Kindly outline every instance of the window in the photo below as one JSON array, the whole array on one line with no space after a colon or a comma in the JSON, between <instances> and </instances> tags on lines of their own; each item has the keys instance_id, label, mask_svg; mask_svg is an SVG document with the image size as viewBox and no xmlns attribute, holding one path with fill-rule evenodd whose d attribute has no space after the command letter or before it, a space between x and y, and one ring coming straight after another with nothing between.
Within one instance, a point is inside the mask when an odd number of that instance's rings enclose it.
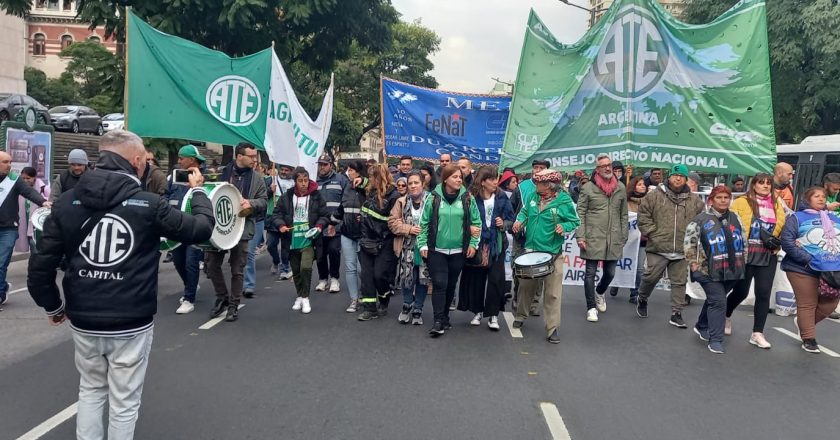
<instances>
[{"instance_id":1,"label":"window","mask_svg":"<svg viewBox=\"0 0 840 440\"><path fill-rule=\"evenodd\" d=\"M57 0L47 0L47 9L52 10L58 10L59 8L59 1Z\"/></svg>"},{"instance_id":2,"label":"window","mask_svg":"<svg viewBox=\"0 0 840 440\"><path fill-rule=\"evenodd\" d=\"M92 36L87 39L91 42L97 44L101 44L101 40L100 37L96 36Z\"/></svg>"},{"instance_id":3,"label":"window","mask_svg":"<svg viewBox=\"0 0 840 440\"><path fill-rule=\"evenodd\" d=\"M61 50L65 49L70 46L73 42L73 37L70 35L63 35L61 38Z\"/></svg>"},{"instance_id":4,"label":"window","mask_svg":"<svg viewBox=\"0 0 840 440\"><path fill-rule=\"evenodd\" d=\"M32 51L33 55L40 56L45 55L45 35L40 33L36 33L33 39L33 44Z\"/></svg>"},{"instance_id":5,"label":"window","mask_svg":"<svg viewBox=\"0 0 840 440\"><path fill-rule=\"evenodd\" d=\"M71 0L63 0L63 9L64 11L68 11L72 10L73 5L73 1Z\"/></svg>"}]
</instances>

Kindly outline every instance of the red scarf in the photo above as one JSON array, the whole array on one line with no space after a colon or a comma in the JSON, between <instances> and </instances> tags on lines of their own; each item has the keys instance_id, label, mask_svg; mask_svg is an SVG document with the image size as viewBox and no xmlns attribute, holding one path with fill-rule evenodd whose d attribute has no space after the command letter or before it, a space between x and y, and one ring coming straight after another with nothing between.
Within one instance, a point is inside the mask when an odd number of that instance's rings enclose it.
<instances>
[{"instance_id":1,"label":"red scarf","mask_svg":"<svg viewBox=\"0 0 840 440\"><path fill-rule=\"evenodd\" d=\"M603 178L599 173L595 173L594 179L593 181L598 188L609 198L618 187L618 178L613 177L608 180Z\"/></svg>"}]
</instances>

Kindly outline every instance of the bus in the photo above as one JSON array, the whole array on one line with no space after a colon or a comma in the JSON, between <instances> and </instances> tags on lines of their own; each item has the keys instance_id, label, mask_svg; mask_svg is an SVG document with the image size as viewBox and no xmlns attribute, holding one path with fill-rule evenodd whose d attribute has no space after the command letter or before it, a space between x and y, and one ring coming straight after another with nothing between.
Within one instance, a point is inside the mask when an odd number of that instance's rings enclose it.
<instances>
[{"instance_id":1,"label":"bus","mask_svg":"<svg viewBox=\"0 0 840 440\"><path fill-rule=\"evenodd\" d=\"M795 191L795 199L798 203L799 198L810 186L821 185L823 176L829 173L840 173L840 135L826 135L824 136L811 136L804 138L801 144L795 144L777 145L777 160L791 165L794 169L794 179L792 183Z\"/></svg>"}]
</instances>

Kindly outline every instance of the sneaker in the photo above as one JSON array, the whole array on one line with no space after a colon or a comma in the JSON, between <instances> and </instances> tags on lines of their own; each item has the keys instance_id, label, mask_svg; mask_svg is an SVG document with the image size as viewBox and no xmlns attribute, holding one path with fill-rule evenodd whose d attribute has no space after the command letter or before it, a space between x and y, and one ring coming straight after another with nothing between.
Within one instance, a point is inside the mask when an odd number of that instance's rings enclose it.
<instances>
[{"instance_id":1,"label":"sneaker","mask_svg":"<svg viewBox=\"0 0 840 440\"><path fill-rule=\"evenodd\" d=\"M416 311L412 314L411 323L413 325L423 325L422 312L416 312Z\"/></svg>"},{"instance_id":2,"label":"sneaker","mask_svg":"<svg viewBox=\"0 0 840 440\"><path fill-rule=\"evenodd\" d=\"M346 309L347 314L348 313L353 313L357 312L358 304L358 300L351 300L350 304L349 305Z\"/></svg>"},{"instance_id":3,"label":"sneaker","mask_svg":"<svg viewBox=\"0 0 840 440\"><path fill-rule=\"evenodd\" d=\"M449 310L452 311L456 310L457 306L457 302L453 300L449 307Z\"/></svg>"},{"instance_id":4,"label":"sneaker","mask_svg":"<svg viewBox=\"0 0 840 440\"><path fill-rule=\"evenodd\" d=\"M285 272L281 272L279 276L280 280L287 280L292 279L293 275L294 274L290 271L283 271Z\"/></svg>"},{"instance_id":5,"label":"sneaker","mask_svg":"<svg viewBox=\"0 0 840 440\"><path fill-rule=\"evenodd\" d=\"M403 304L400 314L398 316L398 321L403 324L407 324L410 322L411 318L411 305L409 304Z\"/></svg>"},{"instance_id":6,"label":"sneaker","mask_svg":"<svg viewBox=\"0 0 840 440\"><path fill-rule=\"evenodd\" d=\"M559 332L556 328L552 333L553 334L549 335L547 339L549 343L555 344L559 344L560 342L560 337Z\"/></svg>"},{"instance_id":7,"label":"sneaker","mask_svg":"<svg viewBox=\"0 0 840 440\"><path fill-rule=\"evenodd\" d=\"M292 308L293 311L300 311L302 308L302 304L303 298L301 297L297 297Z\"/></svg>"},{"instance_id":8,"label":"sneaker","mask_svg":"<svg viewBox=\"0 0 840 440\"><path fill-rule=\"evenodd\" d=\"M243 296L246 298L250 299L254 298L255 294L253 290L244 290L243 292Z\"/></svg>"},{"instance_id":9,"label":"sneaker","mask_svg":"<svg viewBox=\"0 0 840 440\"><path fill-rule=\"evenodd\" d=\"M377 312L378 316L383 317L388 315L388 311L387 306L383 306L381 303L377 308Z\"/></svg>"},{"instance_id":10,"label":"sneaker","mask_svg":"<svg viewBox=\"0 0 840 440\"><path fill-rule=\"evenodd\" d=\"M227 299L219 299L217 298L212 309L211 308L210 318L215 318L221 315L227 308L229 303Z\"/></svg>"},{"instance_id":11,"label":"sneaker","mask_svg":"<svg viewBox=\"0 0 840 440\"><path fill-rule=\"evenodd\" d=\"M429 331L430 336L434 337L438 337L444 334L445 332L443 324L439 321L436 321L433 326Z\"/></svg>"},{"instance_id":12,"label":"sneaker","mask_svg":"<svg viewBox=\"0 0 840 440\"><path fill-rule=\"evenodd\" d=\"M445 331L446 330L451 330L453 327L450 322L446 322L443 327Z\"/></svg>"},{"instance_id":13,"label":"sneaker","mask_svg":"<svg viewBox=\"0 0 840 440\"><path fill-rule=\"evenodd\" d=\"M309 298L303 298L301 302L301 312L305 314L309 314L312 311L310 302Z\"/></svg>"},{"instance_id":14,"label":"sneaker","mask_svg":"<svg viewBox=\"0 0 840 440\"><path fill-rule=\"evenodd\" d=\"M494 316L490 317L488 322L488 326L491 330L498 331L500 328L498 321L498 317L497 316Z\"/></svg>"},{"instance_id":15,"label":"sneaker","mask_svg":"<svg viewBox=\"0 0 840 440\"><path fill-rule=\"evenodd\" d=\"M688 327L687 326L684 321L682 317L680 312L673 312L670 319L669 324L674 326L678 328L684 329Z\"/></svg>"},{"instance_id":16,"label":"sneaker","mask_svg":"<svg viewBox=\"0 0 840 440\"><path fill-rule=\"evenodd\" d=\"M320 291L322 292L326 290L327 286L328 280L324 279L326 280L320 280L316 286L315 289L316 291Z\"/></svg>"},{"instance_id":17,"label":"sneaker","mask_svg":"<svg viewBox=\"0 0 840 440\"><path fill-rule=\"evenodd\" d=\"M802 349L810 353L821 353L821 351L815 339L805 339L804 341L803 339Z\"/></svg>"},{"instance_id":18,"label":"sneaker","mask_svg":"<svg viewBox=\"0 0 840 440\"><path fill-rule=\"evenodd\" d=\"M358 315L357 320L360 321L370 321L370 320L378 318L379 316L376 312L372 311L365 310L360 314Z\"/></svg>"},{"instance_id":19,"label":"sneaker","mask_svg":"<svg viewBox=\"0 0 840 440\"><path fill-rule=\"evenodd\" d=\"M770 349L771 345L764 337L763 333L759 332L753 332L749 340L749 343L759 348L766 349Z\"/></svg>"},{"instance_id":20,"label":"sneaker","mask_svg":"<svg viewBox=\"0 0 840 440\"><path fill-rule=\"evenodd\" d=\"M229 305L227 311L226 318L225 316L225 321L229 322L233 322L237 320L238 320L238 306L236 305Z\"/></svg>"},{"instance_id":21,"label":"sneaker","mask_svg":"<svg viewBox=\"0 0 840 440\"><path fill-rule=\"evenodd\" d=\"M648 318L647 301L643 300L638 300L637 304L636 305L636 311L637 315L641 318Z\"/></svg>"},{"instance_id":22,"label":"sneaker","mask_svg":"<svg viewBox=\"0 0 840 440\"><path fill-rule=\"evenodd\" d=\"M171 252L167 252L163 260L163 263L170 263L173 261L174 257L172 253Z\"/></svg>"},{"instance_id":23,"label":"sneaker","mask_svg":"<svg viewBox=\"0 0 840 440\"><path fill-rule=\"evenodd\" d=\"M270 270L270 274L275 275L277 274L280 269L280 265L279 264L277 265L272 264Z\"/></svg>"},{"instance_id":24,"label":"sneaker","mask_svg":"<svg viewBox=\"0 0 840 440\"><path fill-rule=\"evenodd\" d=\"M606 312L607 308L605 295L601 294L597 294L595 295L596 307L598 311L598 312L602 313Z\"/></svg>"},{"instance_id":25,"label":"sneaker","mask_svg":"<svg viewBox=\"0 0 840 440\"><path fill-rule=\"evenodd\" d=\"M599 318L598 317L598 312L596 308L592 308L587 310L587 321L592 322L598 322Z\"/></svg>"},{"instance_id":26,"label":"sneaker","mask_svg":"<svg viewBox=\"0 0 840 440\"><path fill-rule=\"evenodd\" d=\"M619 288L617 287L611 287L609 291L610 295L614 297L618 295L619 292Z\"/></svg>"},{"instance_id":27,"label":"sneaker","mask_svg":"<svg viewBox=\"0 0 840 440\"><path fill-rule=\"evenodd\" d=\"M202 271L205 269L205 265L204 261L200 261L199 264L199 270Z\"/></svg>"},{"instance_id":28,"label":"sneaker","mask_svg":"<svg viewBox=\"0 0 840 440\"><path fill-rule=\"evenodd\" d=\"M481 322L482 317L482 313L479 313L474 316L474 318L470 321L470 325L475 326L479 326Z\"/></svg>"},{"instance_id":29,"label":"sneaker","mask_svg":"<svg viewBox=\"0 0 840 440\"><path fill-rule=\"evenodd\" d=\"M512 327L515 329L519 329L523 327L524 323L524 321L518 320L514 320Z\"/></svg>"},{"instance_id":30,"label":"sneaker","mask_svg":"<svg viewBox=\"0 0 840 440\"><path fill-rule=\"evenodd\" d=\"M638 302L637 297L634 296L629 298L628 302L632 304L637 304Z\"/></svg>"},{"instance_id":31,"label":"sneaker","mask_svg":"<svg viewBox=\"0 0 840 440\"><path fill-rule=\"evenodd\" d=\"M185 300L183 300L180 305L178 309L176 310L176 314L186 314L190 313L194 311L194 306L192 302Z\"/></svg>"},{"instance_id":32,"label":"sneaker","mask_svg":"<svg viewBox=\"0 0 840 440\"><path fill-rule=\"evenodd\" d=\"M725 318L725 321L724 334L728 336L732 334L732 323L731 318Z\"/></svg>"},{"instance_id":33,"label":"sneaker","mask_svg":"<svg viewBox=\"0 0 840 440\"><path fill-rule=\"evenodd\" d=\"M707 347L708 347L709 351L716 354L724 354L725 352L723 345L721 342L710 342Z\"/></svg>"},{"instance_id":34,"label":"sneaker","mask_svg":"<svg viewBox=\"0 0 840 440\"><path fill-rule=\"evenodd\" d=\"M840 313L836 312L832 312L829 316L830 319L839 320L840 320Z\"/></svg>"},{"instance_id":35,"label":"sneaker","mask_svg":"<svg viewBox=\"0 0 840 440\"><path fill-rule=\"evenodd\" d=\"M693 329L694 332L702 341L707 342L709 341L709 335L707 330L702 331L695 326Z\"/></svg>"},{"instance_id":36,"label":"sneaker","mask_svg":"<svg viewBox=\"0 0 840 440\"><path fill-rule=\"evenodd\" d=\"M340 292L340 285L339 280L335 278L331 278L329 282L329 292L332 293L336 293Z\"/></svg>"}]
</instances>

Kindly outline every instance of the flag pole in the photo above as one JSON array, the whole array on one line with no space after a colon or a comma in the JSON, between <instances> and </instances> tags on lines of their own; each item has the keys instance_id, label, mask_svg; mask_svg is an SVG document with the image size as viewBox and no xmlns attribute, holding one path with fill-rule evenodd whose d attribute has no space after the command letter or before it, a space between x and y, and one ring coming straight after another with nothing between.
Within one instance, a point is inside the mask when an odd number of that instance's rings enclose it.
<instances>
[{"instance_id":1,"label":"flag pole","mask_svg":"<svg viewBox=\"0 0 840 440\"><path fill-rule=\"evenodd\" d=\"M131 6L126 6L125 13L125 21L124 62L125 69L124 86L124 129L129 130L128 94L129 96L129 61L128 52L129 30L129 26L128 22L131 11Z\"/></svg>"}]
</instances>

